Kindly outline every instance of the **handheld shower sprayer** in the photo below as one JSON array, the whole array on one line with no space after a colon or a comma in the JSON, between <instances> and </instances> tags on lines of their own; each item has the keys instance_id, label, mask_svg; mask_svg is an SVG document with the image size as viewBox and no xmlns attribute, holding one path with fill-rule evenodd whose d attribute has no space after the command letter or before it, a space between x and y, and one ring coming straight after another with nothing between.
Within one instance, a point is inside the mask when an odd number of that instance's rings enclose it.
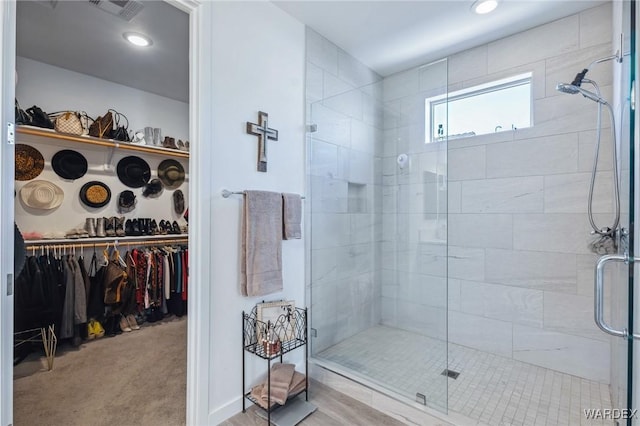
<instances>
[{"instance_id":1,"label":"handheld shower sprayer","mask_svg":"<svg viewBox=\"0 0 640 426\"><path fill-rule=\"evenodd\" d=\"M588 197L588 218L594 233L602 237L591 246L595 249L597 245L601 247L605 239L613 241L612 248L616 249L615 237L618 231L620 216L619 176L618 169L616 143L615 120L612 106L605 100L601 96L599 86L595 81L585 78L586 74L593 65L615 59L617 63L622 61L622 56L617 51L617 54L595 60L575 76L574 80L570 84L564 83L558 83L556 87L557 91L568 94L575 94L580 93L586 98L598 103L597 116L595 153L593 164ZM593 202L593 196L600 148L602 124L601 119L603 105L607 107L611 124L613 160L613 176L614 220L612 225L600 228L595 223L592 210ZM591 84L594 88L594 92L587 90L582 87L583 83Z\"/></svg>"}]
</instances>

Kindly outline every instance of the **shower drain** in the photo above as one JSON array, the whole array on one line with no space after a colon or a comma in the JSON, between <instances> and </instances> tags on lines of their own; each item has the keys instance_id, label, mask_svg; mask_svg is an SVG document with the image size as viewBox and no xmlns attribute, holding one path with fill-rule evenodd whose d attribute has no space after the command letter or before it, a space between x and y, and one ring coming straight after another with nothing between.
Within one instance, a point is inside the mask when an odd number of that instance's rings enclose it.
<instances>
[{"instance_id":1,"label":"shower drain","mask_svg":"<svg viewBox=\"0 0 640 426\"><path fill-rule=\"evenodd\" d=\"M456 379L457 379L460 373L452 370L446 369L442 371L441 375L446 376L455 380Z\"/></svg>"}]
</instances>

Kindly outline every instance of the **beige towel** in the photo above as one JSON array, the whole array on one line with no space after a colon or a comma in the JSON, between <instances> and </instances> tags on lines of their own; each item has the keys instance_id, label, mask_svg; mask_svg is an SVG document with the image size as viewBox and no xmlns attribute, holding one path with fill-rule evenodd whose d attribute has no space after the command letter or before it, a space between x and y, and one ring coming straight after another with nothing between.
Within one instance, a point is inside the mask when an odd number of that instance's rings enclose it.
<instances>
[{"instance_id":1,"label":"beige towel","mask_svg":"<svg viewBox=\"0 0 640 426\"><path fill-rule=\"evenodd\" d=\"M241 281L241 291L244 296L261 296L283 290L282 271L281 247L282 233L282 197L280 193L260 191L246 191L244 199L242 225Z\"/></svg>"},{"instance_id":2,"label":"beige towel","mask_svg":"<svg viewBox=\"0 0 640 426\"><path fill-rule=\"evenodd\" d=\"M291 382L289 388L288 395L295 395L300 392L302 392L305 388L306 383L304 374L295 371ZM266 409L267 405L266 389L267 385L266 383L262 383L252 388L251 392L251 396L260 404L260 406ZM275 400L271 400L272 406L275 404Z\"/></svg>"},{"instance_id":3,"label":"beige towel","mask_svg":"<svg viewBox=\"0 0 640 426\"><path fill-rule=\"evenodd\" d=\"M289 395L294 395L304 390L306 385L305 376L305 375L296 371L292 379L289 389Z\"/></svg>"},{"instance_id":4,"label":"beige towel","mask_svg":"<svg viewBox=\"0 0 640 426\"><path fill-rule=\"evenodd\" d=\"M282 194L283 200L283 216L284 220L283 227L283 239L287 240L294 239L301 239L301 213L302 207L301 200L301 196L297 194L284 193Z\"/></svg>"},{"instance_id":5,"label":"beige towel","mask_svg":"<svg viewBox=\"0 0 640 426\"><path fill-rule=\"evenodd\" d=\"M277 363L272 367L270 375L271 375L270 392L271 398L271 402L275 402L282 405L286 402L289 393L289 389L295 370L295 366L292 364L287 364ZM266 402L268 397L269 390L267 385L265 382L262 392L262 400Z\"/></svg>"}]
</instances>

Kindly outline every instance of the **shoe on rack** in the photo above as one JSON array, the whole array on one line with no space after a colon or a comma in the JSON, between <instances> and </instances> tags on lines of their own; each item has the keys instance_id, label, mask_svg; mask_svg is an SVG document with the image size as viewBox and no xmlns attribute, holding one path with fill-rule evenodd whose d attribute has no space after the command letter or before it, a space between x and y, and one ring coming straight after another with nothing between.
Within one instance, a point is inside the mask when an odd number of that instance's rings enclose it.
<instances>
[{"instance_id":1,"label":"shoe on rack","mask_svg":"<svg viewBox=\"0 0 640 426\"><path fill-rule=\"evenodd\" d=\"M152 219L149 224L149 231L150 235L157 235L159 234L157 222L156 223L155 219Z\"/></svg>"},{"instance_id":2,"label":"shoe on rack","mask_svg":"<svg viewBox=\"0 0 640 426\"><path fill-rule=\"evenodd\" d=\"M96 230L97 232L96 225L96 219L94 218L86 218L85 229L87 232L89 237L93 238L96 237Z\"/></svg>"},{"instance_id":3,"label":"shoe on rack","mask_svg":"<svg viewBox=\"0 0 640 426\"><path fill-rule=\"evenodd\" d=\"M130 328L133 330L139 330L140 328L140 326L138 325L136 320L133 314L130 314L126 316L126 319Z\"/></svg>"},{"instance_id":4,"label":"shoe on rack","mask_svg":"<svg viewBox=\"0 0 640 426\"><path fill-rule=\"evenodd\" d=\"M178 139L177 143L176 144L178 149L184 151L186 151L185 145L181 139Z\"/></svg>"},{"instance_id":5,"label":"shoe on rack","mask_svg":"<svg viewBox=\"0 0 640 426\"><path fill-rule=\"evenodd\" d=\"M131 236L133 235L133 231L132 220L128 219L127 219L124 226L124 230L125 236Z\"/></svg>"},{"instance_id":6,"label":"shoe on rack","mask_svg":"<svg viewBox=\"0 0 640 426\"><path fill-rule=\"evenodd\" d=\"M181 230L177 222L178 221L173 221L172 225L171 226L171 233L174 234L181 234Z\"/></svg>"},{"instance_id":7,"label":"shoe on rack","mask_svg":"<svg viewBox=\"0 0 640 426\"><path fill-rule=\"evenodd\" d=\"M125 316L121 315L120 318L119 323L120 329L124 332L131 332L132 330L129 326L127 319L126 320Z\"/></svg>"},{"instance_id":8,"label":"shoe on rack","mask_svg":"<svg viewBox=\"0 0 640 426\"><path fill-rule=\"evenodd\" d=\"M105 218L99 217L101 218L97 218L96 223L96 236L99 237L106 237L105 226Z\"/></svg>"},{"instance_id":9,"label":"shoe on rack","mask_svg":"<svg viewBox=\"0 0 640 426\"><path fill-rule=\"evenodd\" d=\"M116 236L120 237L125 236L125 232L124 228L125 218L124 216L120 217L115 217L115 230Z\"/></svg>"},{"instance_id":10,"label":"shoe on rack","mask_svg":"<svg viewBox=\"0 0 640 426\"><path fill-rule=\"evenodd\" d=\"M105 222L105 233L107 237L114 237L116 236L115 227L116 218L115 217L112 217L108 218L104 218Z\"/></svg>"},{"instance_id":11,"label":"shoe on rack","mask_svg":"<svg viewBox=\"0 0 640 426\"><path fill-rule=\"evenodd\" d=\"M138 236L142 235L142 233L140 227L140 220L136 219L133 219L131 226L131 235L134 236Z\"/></svg>"}]
</instances>

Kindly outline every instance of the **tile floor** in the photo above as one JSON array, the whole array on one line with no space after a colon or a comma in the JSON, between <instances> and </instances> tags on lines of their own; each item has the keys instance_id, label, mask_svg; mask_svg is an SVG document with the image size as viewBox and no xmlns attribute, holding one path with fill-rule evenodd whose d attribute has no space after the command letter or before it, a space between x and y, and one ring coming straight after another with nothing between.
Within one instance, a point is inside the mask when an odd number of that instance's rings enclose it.
<instances>
[{"instance_id":1,"label":"tile floor","mask_svg":"<svg viewBox=\"0 0 640 426\"><path fill-rule=\"evenodd\" d=\"M525 426L550 425L613 425L612 421L586 419L583 409L600 408L611 408L608 385L573 376L500 356L449 343L448 353L446 343L408 331L377 325L315 355L319 358L335 363L384 387L413 399L418 391L426 396L427 406L444 411L448 402L448 409L489 425L521 425ZM457 379L446 378L441 374L448 364L450 369L460 373Z\"/></svg>"}]
</instances>

